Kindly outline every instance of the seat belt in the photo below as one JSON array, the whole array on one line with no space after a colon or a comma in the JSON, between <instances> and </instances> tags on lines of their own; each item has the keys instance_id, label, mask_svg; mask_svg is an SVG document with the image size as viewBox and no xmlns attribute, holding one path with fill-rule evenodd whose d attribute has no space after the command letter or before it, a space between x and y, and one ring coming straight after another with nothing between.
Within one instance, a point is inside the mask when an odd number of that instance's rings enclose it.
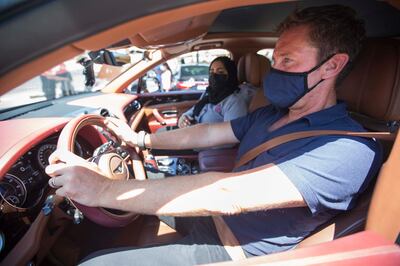
<instances>
[{"instance_id":1,"label":"seat belt","mask_svg":"<svg viewBox=\"0 0 400 266\"><path fill-rule=\"evenodd\" d=\"M330 130L314 130L310 131L303 131L282 135L269 140L245 153L235 164L234 169L244 165L255 158L262 153L275 147L288 142L300 139L317 136L335 135L339 135L351 137L360 137L373 138L387 140L394 140L397 133L387 132L354 132L350 131Z\"/></svg>"},{"instance_id":2,"label":"seat belt","mask_svg":"<svg viewBox=\"0 0 400 266\"><path fill-rule=\"evenodd\" d=\"M396 133L388 132L358 132L334 130L314 130L310 131L303 131L282 135L269 140L245 153L235 164L235 168L242 166L255 158L263 152L285 143L296 140L310 137L319 136L333 135L353 137L362 137L386 140L394 140L396 136ZM230 229L221 216L214 216L213 219L219 238L225 249L233 261L241 260L246 258L244 252L235 236Z\"/></svg>"}]
</instances>

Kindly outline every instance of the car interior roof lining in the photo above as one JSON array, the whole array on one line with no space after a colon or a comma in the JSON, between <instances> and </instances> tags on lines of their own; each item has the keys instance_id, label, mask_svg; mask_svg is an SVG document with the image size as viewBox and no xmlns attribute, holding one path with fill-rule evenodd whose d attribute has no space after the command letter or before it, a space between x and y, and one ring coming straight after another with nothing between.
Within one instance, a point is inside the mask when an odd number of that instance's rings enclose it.
<instances>
[{"instance_id":1,"label":"car interior roof lining","mask_svg":"<svg viewBox=\"0 0 400 266\"><path fill-rule=\"evenodd\" d=\"M400 36L400 11L393 6L381 1L367 0L327 0L323 1L317 0L302 1L295 1L279 3L250 6L235 8L222 11L210 28L209 32L274 32L278 24L288 15L297 8L304 8L308 7L335 4L340 4L352 7L356 11L358 16L366 22L367 37L379 37Z\"/></svg>"}]
</instances>

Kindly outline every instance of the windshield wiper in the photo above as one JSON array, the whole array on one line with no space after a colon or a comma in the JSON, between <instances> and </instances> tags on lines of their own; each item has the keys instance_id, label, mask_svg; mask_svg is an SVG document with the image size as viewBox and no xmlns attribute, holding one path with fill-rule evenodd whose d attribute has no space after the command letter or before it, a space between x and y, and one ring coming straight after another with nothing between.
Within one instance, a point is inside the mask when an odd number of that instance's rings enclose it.
<instances>
[{"instance_id":1,"label":"windshield wiper","mask_svg":"<svg viewBox=\"0 0 400 266\"><path fill-rule=\"evenodd\" d=\"M15 107L8 108L3 110L0 110L0 119L1 121L10 119L30 112L48 107L53 105L54 104L50 101L40 101L42 102L38 102L24 105Z\"/></svg>"}]
</instances>

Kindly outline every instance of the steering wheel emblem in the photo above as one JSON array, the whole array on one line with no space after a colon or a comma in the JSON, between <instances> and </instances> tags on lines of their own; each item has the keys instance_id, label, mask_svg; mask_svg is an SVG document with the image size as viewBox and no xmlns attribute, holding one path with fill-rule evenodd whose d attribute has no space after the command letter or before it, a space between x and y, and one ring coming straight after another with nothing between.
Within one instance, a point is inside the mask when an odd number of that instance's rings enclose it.
<instances>
[{"instance_id":1,"label":"steering wheel emblem","mask_svg":"<svg viewBox=\"0 0 400 266\"><path fill-rule=\"evenodd\" d=\"M126 164L122 157L116 153L108 153L106 154L102 154L99 159L98 162L98 166L107 177L114 180L125 180L129 178L129 172Z\"/></svg>"},{"instance_id":2,"label":"steering wheel emblem","mask_svg":"<svg viewBox=\"0 0 400 266\"><path fill-rule=\"evenodd\" d=\"M117 167L117 169L116 167L113 171L114 174L119 174L123 173L123 167L121 162Z\"/></svg>"},{"instance_id":3,"label":"steering wheel emblem","mask_svg":"<svg viewBox=\"0 0 400 266\"><path fill-rule=\"evenodd\" d=\"M123 174L124 172L123 160L122 159L119 155L114 154L114 155L110 160L110 169L112 169L112 173L115 175Z\"/></svg>"}]
</instances>

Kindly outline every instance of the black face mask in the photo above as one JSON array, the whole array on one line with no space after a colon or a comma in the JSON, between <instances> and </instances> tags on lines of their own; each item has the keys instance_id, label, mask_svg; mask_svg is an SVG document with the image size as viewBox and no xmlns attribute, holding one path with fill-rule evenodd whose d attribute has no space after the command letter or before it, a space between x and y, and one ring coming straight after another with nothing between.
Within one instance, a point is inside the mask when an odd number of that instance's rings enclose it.
<instances>
[{"instance_id":1,"label":"black face mask","mask_svg":"<svg viewBox=\"0 0 400 266\"><path fill-rule=\"evenodd\" d=\"M312 90L325 79L322 79L310 88L308 86L308 75L313 72L319 68L336 54L332 54L334 55L329 56L310 70L305 72L287 72L271 68L269 74L264 77L264 94L271 104L276 107L280 109L287 109Z\"/></svg>"},{"instance_id":2,"label":"black face mask","mask_svg":"<svg viewBox=\"0 0 400 266\"><path fill-rule=\"evenodd\" d=\"M221 101L232 93L232 89L229 85L228 75L224 74L219 74L212 73L209 77L209 86L207 89L208 99L210 103L215 104L219 103Z\"/></svg>"},{"instance_id":3,"label":"black face mask","mask_svg":"<svg viewBox=\"0 0 400 266\"><path fill-rule=\"evenodd\" d=\"M209 103L215 105L217 104L236 91L239 90L238 85L237 77L236 68L235 64L229 59L225 60L223 57L221 61L227 70L228 74L217 74L213 73L209 75L209 86L208 86L204 96L198 101L194 107L193 113L193 117L197 117L200 113L204 106Z\"/></svg>"}]
</instances>

